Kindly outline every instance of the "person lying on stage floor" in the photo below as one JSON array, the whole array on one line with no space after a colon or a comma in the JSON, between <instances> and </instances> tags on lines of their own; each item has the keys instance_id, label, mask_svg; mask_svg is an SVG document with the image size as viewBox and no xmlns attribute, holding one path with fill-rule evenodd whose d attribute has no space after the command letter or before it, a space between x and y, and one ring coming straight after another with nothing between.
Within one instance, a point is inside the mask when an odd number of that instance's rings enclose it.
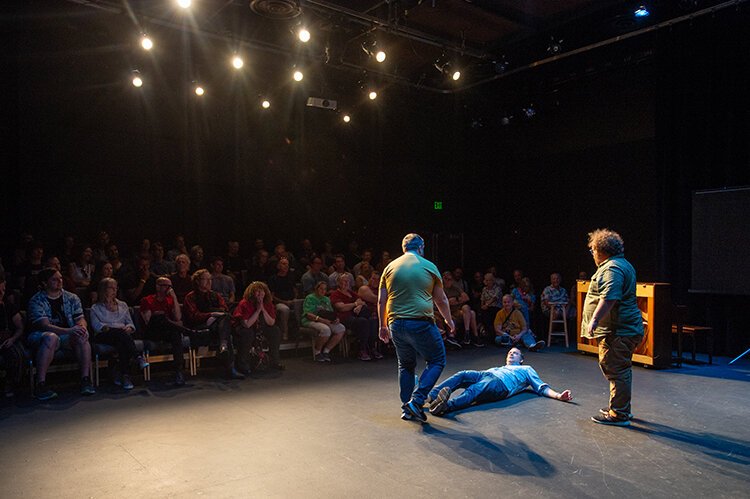
<instances>
[{"instance_id":1,"label":"person lying on stage floor","mask_svg":"<svg viewBox=\"0 0 750 499\"><path fill-rule=\"evenodd\" d=\"M484 371L475 371L467 370L458 372L433 388L429 395L429 409L431 414L439 416L468 407L474 403L495 402L513 396L530 386L536 394L567 402L573 399L571 390L566 390L561 393L556 392L546 383L541 380L535 370L530 366L522 366L523 356L520 350L514 347L508 351L505 366L494 367ZM451 399L452 392L459 388L465 389L461 394Z\"/></svg>"}]
</instances>

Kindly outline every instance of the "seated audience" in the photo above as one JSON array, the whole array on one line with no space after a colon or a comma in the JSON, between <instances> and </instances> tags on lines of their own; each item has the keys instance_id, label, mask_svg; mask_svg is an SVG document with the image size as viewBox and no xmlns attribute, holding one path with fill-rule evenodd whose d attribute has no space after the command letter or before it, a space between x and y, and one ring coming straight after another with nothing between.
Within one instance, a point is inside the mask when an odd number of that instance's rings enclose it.
<instances>
[{"instance_id":1,"label":"seated audience","mask_svg":"<svg viewBox=\"0 0 750 499\"><path fill-rule=\"evenodd\" d=\"M102 279L107 278L113 278L113 267L111 263L107 261L97 263L97 266L91 283L87 289L88 304L96 304L99 300L98 292L99 290L99 285Z\"/></svg>"},{"instance_id":2,"label":"seated audience","mask_svg":"<svg viewBox=\"0 0 750 499\"><path fill-rule=\"evenodd\" d=\"M176 257L181 254L187 255L189 251L186 245L184 236L180 234L175 236L173 247L167 252L167 259L171 261L175 261Z\"/></svg>"},{"instance_id":3,"label":"seated audience","mask_svg":"<svg viewBox=\"0 0 750 499\"><path fill-rule=\"evenodd\" d=\"M156 276L150 272L150 257L148 253L144 253L135 259L136 267L123 272L122 281L122 286L125 291L124 294L127 302L131 305L139 304L143 297L153 294L156 290Z\"/></svg>"},{"instance_id":4,"label":"seated audience","mask_svg":"<svg viewBox=\"0 0 750 499\"><path fill-rule=\"evenodd\" d=\"M17 277L15 281L22 294L22 303L26 304L31 297L39 290L39 281L37 277L39 273L44 267L43 257L44 255L44 249L41 243L37 242L31 242L29 250L25 253L26 257L15 269Z\"/></svg>"},{"instance_id":5,"label":"seated audience","mask_svg":"<svg viewBox=\"0 0 750 499\"><path fill-rule=\"evenodd\" d=\"M234 239L227 242L227 253L223 260L224 266L224 270L228 276L232 278L235 282L235 288L242 283L242 271L246 269L246 264L244 259L240 257L240 243Z\"/></svg>"},{"instance_id":6,"label":"seated audience","mask_svg":"<svg viewBox=\"0 0 750 499\"><path fill-rule=\"evenodd\" d=\"M315 254L312 243L311 243L310 239L306 238L301 241L301 251L299 255L299 264L301 268L305 268L310 266L312 259Z\"/></svg>"},{"instance_id":7,"label":"seated audience","mask_svg":"<svg viewBox=\"0 0 750 499\"><path fill-rule=\"evenodd\" d=\"M543 314L549 319L551 311L554 319L568 318L563 316L563 309L562 304L569 305L569 297L566 289L561 286L562 277L560 273L554 273L550 275L550 285L544 288L541 297L541 306ZM551 306L552 302L556 305Z\"/></svg>"},{"instance_id":8,"label":"seated audience","mask_svg":"<svg viewBox=\"0 0 750 499\"><path fill-rule=\"evenodd\" d=\"M452 273L454 281L454 284L458 286L462 291L468 295L471 290L469 284L464 277L464 272L462 267L456 267Z\"/></svg>"},{"instance_id":9,"label":"seated audience","mask_svg":"<svg viewBox=\"0 0 750 499\"><path fill-rule=\"evenodd\" d=\"M481 304L481 294L484 287L484 275L478 271L473 273L472 279L469 284L470 292L469 291L470 300L470 304L473 309L479 309Z\"/></svg>"},{"instance_id":10,"label":"seated audience","mask_svg":"<svg viewBox=\"0 0 750 499\"><path fill-rule=\"evenodd\" d=\"M356 281L357 295L362 298L371 310L373 317L377 318L378 288L380 280L380 275L376 272L373 271L368 279L365 279L363 275L357 276Z\"/></svg>"},{"instance_id":11,"label":"seated audience","mask_svg":"<svg viewBox=\"0 0 750 499\"><path fill-rule=\"evenodd\" d=\"M206 267L204 260L204 252L203 248L199 245L193 245L190 250L190 272L193 273L198 270Z\"/></svg>"},{"instance_id":12,"label":"seated audience","mask_svg":"<svg viewBox=\"0 0 750 499\"><path fill-rule=\"evenodd\" d=\"M68 276L74 288L87 288L91 283L91 279L94 275L94 270L96 269L96 265L94 265L94 252L90 246L85 246L81 251L75 261L68 265Z\"/></svg>"},{"instance_id":13,"label":"seated audience","mask_svg":"<svg viewBox=\"0 0 750 499\"><path fill-rule=\"evenodd\" d=\"M268 268L269 253L266 250L262 249L254 256L253 261L248 270L248 279L251 281L258 281L267 282L270 275Z\"/></svg>"},{"instance_id":14,"label":"seated audience","mask_svg":"<svg viewBox=\"0 0 750 499\"><path fill-rule=\"evenodd\" d=\"M156 276L161 276L163 275L168 276L175 271L174 263L165 259L165 251L162 243L157 241L152 244L151 249L151 255L150 272Z\"/></svg>"},{"instance_id":15,"label":"seated audience","mask_svg":"<svg viewBox=\"0 0 750 499\"><path fill-rule=\"evenodd\" d=\"M277 262L277 272L268 278L268 286L272 294L272 298L276 308L279 325L284 340L288 339L289 335L289 322L294 300L297 298L297 289L293 278L290 272L289 262L284 256Z\"/></svg>"},{"instance_id":16,"label":"seated audience","mask_svg":"<svg viewBox=\"0 0 750 499\"><path fill-rule=\"evenodd\" d=\"M362 266L365 265L369 266L371 263L373 254L371 249L365 249L362 253L361 261L355 264L352 269L352 272L355 277L359 276L362 272Z\"/></svg>"},{"instance_id":17,"label":"seated audience","mask_svg":"<svg viewBox=\"0 0 750 499\"><path fill-rule=\"evenodd\" d=\"M391 256L389 251L382 251L380 260L375 268L378 272L378 273L382 274L382 273L385 268L392 260Z\"/></svg>"},{"instance_id":18,"label":"seated audience","mask_svg":"<svg viewBox=\"0 0 750 499\"><path fill-rule=\"evenodd\" d=\"M235 282L233 278L223 273L224 269L224 261L222 257L216 256L211 259L210 265L210 269L212 281L212 290L220 294L225 301L230 304L235 303Z\"/></svg>"},{"instance_id":19,"label":"seated audience","mask_svg":"<svg viewBox=\"0 0 750 499\"><path fill-rule=\"evenodd\" d=\"M62 273L62 265L60 260L57 256L53 255L48 255L44 262L44 268L52 268ZM37 284L36 290L38 290L38 286Z\"/></svg>"},{"instance_id":20,"label":"seated audience","mask_svg":"<svg viewBox=\"0 0 750 499\"><path fill-rule=\"evenodd\" d=\"M185 254L181 254L176 256L175 260L176 270L170 277L178 302L183 304L185 296L193 289L193 287L190 270L191 265L189 257Z\"/></svg>"},{"instance_id":21,"label":"seated audience","mask_svg":"<svg viewBox=\"0 0 750 499\"><path fill-rule=\"evenodd\" d=\"M334 247L331 241L325 241L323 245L323 251L319 254L323 260L324 266L325 269L329 269L333 266L334 260Z\"/></svg>"},{"instance_id":22,"label":"seated audience","mask_svg":"<svg viewBox=\"0 0 750 499\"><path fill-rule=\"evenodd\" d=\"M283 370L284 366L280 362L280 348L281 334L280 330L276 325L276 308L273 303L271 293L267 285L259 281L254 281L246 288L242 298L233 313L232 317L235 327L236 335L239 339L239 343L237 355L239 370L245 374L249 373L251 367L249 364L250 350L258 333L262 333L268 343L271 369Z\"/></svg>"},{"instance_id":23,"label":"seated audience","mask_svg":"<svg viewBox=\"0 0 750 499\"><path fill-rule=\"evenodd\" d=\"M329 276L322 271L323 266L323 262L322 258L316 255L313 255L310 261L310 269L302 275L301 280L303 297L312 292L317 282L324 282L328 283Z\"/></svg>"},{"instance_id":24,"label":"seated audience","mask_svg":"<svg viewBox=\"0 0 750 499\"><path fill-rule=\"evenodd\" d=\"M452 316L457 325L463 323L464 328L463 345L469 345L473 344L477 347L484 347L484 344L479 337L476 320L476 313L469 307L469 296L455 284L452 273L446 271L443 275L443 287L449 302ZM445 340L450 343L449 338Z\"/></svg>"},{"instance_id":25,"label":"seated audience","mask_svg":"<svg viewBox=\"0 0 750 499\"><path fill-rule=\"evenodd\" d=\"M140 312L146 327L144 334L145 339L158 342L166 342L171 345L175 372L175 385L180 386L185 384L183 371L184 361L183 334L187 332L182 323L182 315L178 301L170 279L166 277L159 277L156 281L156 293L144 297L140 303Z\"/></svg>"},{"instance_id":26,"label":"seated audience","mask_svg":"<svg viewBox=\"0 0 750 499\"><path fill-rule=\"evenodd\" d=\"M326 295L328 285L324 282L319 282L315 285L314 292L306 296L303 307L302 325L314 329L317 333L314 343L315 362L331 362L330 352L342 339L346 330L345 326L337 319L330 300Z\"/></svg>"},{"instance_id":27,"label":"seated audience","mask_svg":"<svg viewBox=\"0 0 750 499\"><path fill-rule=\"evenodd\" d=\"M20 385L23 368L25 361L25 354L22 344L22 338L24 331L24 324L19 309L19 304L6 295L6 281L4 273L0 273L0 356L3 360L5 375L4 393L6 397L13 397L15 388Z\"/></svg>"},{"instance_id":28,"label":"seated audience","mask_svg":"<svg viewBox=\"0 0 750 499\"><path fill-rule=\"evenodd\" d=\"M81 395L92 395L96 392L90 381L91 351L87 326L80 299L76 295L63 289L63 278L59 271L52 269L43 269L38 275L42 289L33 296L28 305L28 315L31 331L26 339L29 347L36 351L36 364L37 370L34 394L38 400L48 400L58 395L46 386L46 374L57 350L64 349L72 350L80 365L81 377Z\"/></svg>"},{"instance_id":29,"label":"seated audience","mask_svg":"<svg viewBox=\"0 0 750 499\"><path fill-rule=\"evenodd\" d=\"M278 241L274 249L274 254L268 259L267 268L269 273L273 273L278 266L278 262L282 259L286 259L289 265L289 270L293 275L296 270L296 261L293 254L288 251L283 241Z\"/></svg>"},{"instance_id":30,"label":"seated audience","mask_svg":"<svg viewBox=\"0 0 750 499\"><path fill-rule=\"evenodd\" d=\"M364 301L357 294L352 291L348 274L341 274L338 279L338 288L331 293L330 298L338 319L343 325L353 331L358 340L360 349L358 357L360 361L369 361L373 358L379 359L383 357L377 350L378 321L372 318L371 312Z\"/></svg>"},{"instance_id":31,"label":"seated audience","mask_svg":"<svg viewBox=\"0 0 750 499\"><path fill-rule=\"evenodd\" d=\"M224 365L226 376L230 379L244 379L244 375L238 372L234 366L234 354L231 339L231 318L227 304L220 294L212 290L212 275L207 269L199 269L192 276L194 290L187 294L184 301L185 323L189 328L198 329L208 329L214 343L218 343L218 355Z\"/></svg>"},{"instance_id":32,"label":"seated audience","mask_svg":"<svg viewBox=\"0 0 750 499\"><path fill-rule=\"evenodd\" d=\"M523 277L521 280L519 285L513 289L511 293L517 305L524 316L527 324L530 324L530 315L535 311L536 298L531 281L528 277Z\"/></svg>"},{"instance_id":33,"label":"seated audience","mask_svg":"<svg viewBox=\"0 0 750 499\"><path fill-rule=\"evenodd\" d=\"M516 288L521 286L521 282L524 277L524 272L520 269L514 269L513 274L513 282L510 287L511 291Z\"/></svg>"},{"instance_id":34,"label":"seated audience","mask_svg":"<svg viewBox=\"0 0 750 499\"><path fill-rule=\"evenodd\" d=\"M498 346L518 346L520 343L530 350L534 351L542 348L547 344L543 341L537 341L532 331L528 329L527 324L521 311L515 308L513 298L510 294L503 295L502 304L503 306L497 314L494 321L495 343Z\"/></svg>"},{"instance_id":35,"label":"seated audience","mask_svg":"<svg viewBox=\"0 0 750 499\"><path fill-rule=\"evenodd\" d=\"M489 334L494 331L494 321L497 314L502 306L502 298L503 294L502 289L498 284L494 275L487 272L484 276L484 285L480 297L480 319L485 328L486 332Z\"/></svg>"},{"instance_id":36,"label":"seated audience","mask_svg":"<svg viewBox=\"0 0 750 499\"><path fill-rule=\"evenodd\" d=\"M105 231L100 231L97 236L97 244L93 251L93 259L94 263L97 263L107 261L109 258L107 254L107 249L110 244L110 238L109 234Z\"/></svg>"},{"instance_id":37,"label":"seated audience","mask_svg":"<svg viewBox=\"0 0 750 499\"><path fill-rule=\"evenodd\" d=\"M117 350L118 366L114 380L114 384L130 391L134 386L130 377L132 360L137 358L141 370L149 365L144 358L137 353L133 336L135 328L128 306L125 302L117 299L118 286L116 281L110 277L105 277L99 282L97 295L99 299L91 308L91 327L94 333L94 342L111 346Z\"/></svg>"},{"instance_id":38,"label":"seated audience","mask_svg":"<svg viewBox=\"0 0 750 499\"><path fill-rule=\"evenodd\" d=\"M346 265L344 255L340 254L336 254L334 258L333 272L329 274L328 284L328 288L332 290L336 289L338 286L338 279L340 275L346 275L350 278L348 282L351 290L352 283L354 282L354 276L350 273L346 271Z\"/></svg>"}]
</instances>

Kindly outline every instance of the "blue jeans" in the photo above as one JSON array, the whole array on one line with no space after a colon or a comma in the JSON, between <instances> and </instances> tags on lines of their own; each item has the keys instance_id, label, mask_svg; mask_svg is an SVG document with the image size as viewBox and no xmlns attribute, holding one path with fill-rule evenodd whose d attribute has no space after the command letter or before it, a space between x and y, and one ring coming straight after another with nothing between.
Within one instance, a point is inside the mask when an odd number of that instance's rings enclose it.
<instances>
[{"instance_id":1,"label":"blue jeans","mask_svg":"<svg viewBox=\"0 0 750 499\"><path fill-rule=\"evenodd\" d=\"M468 370L458 372L433 389L430 393L430 397L434 400L441 389L447 386L453 391L459 388L465 389L460 395L449 400L447 404L447 410L452 411L462 409L469 406L474 402L489 402L501 400L507 397L509 393L506 387L498 377L486 371L477 371Z\"/></svg>"},{"instance_id":2,"label":"blue jeans","mask_svg":"<svg viewBox=\"0 0 750 499\"><path fill-rule=\"evenodd\" d=\"M522 334L520 339L518 343L522 344L527 348L528 348L536 344L537 341L534 335L531 331L527 329L525 333ZM508 333L504 333L495 337L495 344L498 346L513 346L511 338ZM521 346L517 344L516 346Z\"/></svg>"},{"instance_id":3,"label":"blue jeans","mask_svg":"<svg viewBox=\"0 0 750 499\"><path fill-rule=\"evenodd\" d=\"M437 381L445 365L446 357L444 344L439 330L433 322L403 319L396 319L390 325L391 334L398 358L400 397L403 404L412 400L419 406L423 405L427 395ZM420 377L418 386L415 391L415 371L418 353L425 359L427 365Z\"/></svg>"}]
</instances>

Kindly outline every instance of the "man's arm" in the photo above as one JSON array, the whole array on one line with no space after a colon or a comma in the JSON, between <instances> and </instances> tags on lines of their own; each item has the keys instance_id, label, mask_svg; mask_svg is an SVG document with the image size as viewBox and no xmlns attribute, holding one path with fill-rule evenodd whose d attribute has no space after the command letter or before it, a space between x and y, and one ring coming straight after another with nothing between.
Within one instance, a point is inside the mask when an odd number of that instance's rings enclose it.
<instances>
[{"instance_id":1,"label":"man's arm","mask_svg":"<svg viewBox=\"0 0 750 499\"><path fill-rule=\"evenodd\" d=\"M606 316L611 310L618 301L619 300L610 300L600 299L588 325L587 335L592 335L602 318Z\"/></svg>"},{"instance_id":2,"label":"man's arm","mask_svg":"<svg viewBox=\"0 0 750 499\"><path fill-rule=\"evenodd\" d=\"M455 334L455 330L456 328L450 312L450 304L442 286L435 286L433 289L433 300L438 309L438 310L448 326L451 334Z\"/></svg>"},{"instance_id":3,"label":"man's arm","mask_svg":"<svg viewBox=\"0 0 750 499\"><path fill-rule=\"evenodd\" d=\"M380 288L378 300L378 304L379 332L379 337L384 343L388 343L390 340L390 332L387 325L387 321L386 312L388 297L387 289L383 287L384 288Z\"/></svg>"},{"instance_id":4,"label":"man's arm","mask_svg":"<svg viewBox=\"0 0 750 499\"><path fill-rule=\"evenodd\" d=\"M570 390L566 390L561 393L557 392L547 385L541 392L541 396L542 395L546 397L563 401L567 402L573 399L572 393Z\"/></svg>"}]
</instances>

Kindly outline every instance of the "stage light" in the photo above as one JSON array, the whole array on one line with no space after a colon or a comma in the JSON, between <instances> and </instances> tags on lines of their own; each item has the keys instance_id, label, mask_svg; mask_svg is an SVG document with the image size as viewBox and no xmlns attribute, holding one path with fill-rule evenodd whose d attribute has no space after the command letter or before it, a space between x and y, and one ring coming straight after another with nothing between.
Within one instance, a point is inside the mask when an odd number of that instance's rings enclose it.
<instances>
[{"instance_id":1,"label":"stage light","mask_svg":"<svg viewBox=\"0 0 750 499\"><path fill-rule=\"evenodd\" d=\"M131 72L132 76L131 82L134 87L138 88L142 87L143 83L143 81L140 75L139 71L135 70Z\"/></svg>"},{"instance_id":2,"label":"stage light","mask_svg":"<svg viewBox=\"0 0 750 499\"><path fill-rule=\"evenodd\" d=\"M368 96L370 100L375 100L377 97L377 92L373 90L369 92Z\"/></svg>"},{"instance_id":3,"label":"stage light","mask_svg":"<svg viewBox=\"0 0 750 499\"><path fill-rule=\"evenodd\" d=\"M303 27L301 28L300 28L297 34L298 38L301 42L306 43L310 41L311 37L311 35L309 31L304 27Z\"/></svg>"},{"instance_id":4,"label":"stage light","mask_svg":"<svg viewBox=\"0 0 750 499\"><path fill-rule=\"evenodd\" d=\"M263 109L267 109L270 108L270 104L271 105L269 101L264 99L261 104L261 105Z\"/></svg>"},{"instance_id":5,"label":"stage light","mask_svg":"<svg viewBox=\"0 0 750 499\"><path fill-rule=\"evenodd\" d=\"M342 119L345 123L349 123L351 121L351 117L347 114L345 114Z\"/></svg>"},{"instance_id":6,"label":"stage light","mask_svg":"<svg viewBox=\"0 0 750 499\"><path fill-rule=\"evenodd\" d=\"M650 12L645 5L640 5L634 12L634 16L638 18L642 17L646 17L650 15Z\"/></svg>"},{"instance_id":7,"label":"stage light","mask_svg":"<svg viewBox=\"0 0 750 499\"><path fill-rule=\"evenodd\" d=\"M236 69L240 69L244 66L244 62L242 58L240 56L236 55L232 58L232 66Z\"/></svg>"},{"instance_id":8,"label":"stage light","mask_svg":"<svg viewBox=\"0 0 750 499\"><path fill-rule=\"evenodd\" d=\"M151 50L153 47L153 42L148 36L144 34L141 39L141 45L144 50Z\"/></svg>"},{"instance_id":9,"label":"stage light","mask_svg":"<svg viewBox=\"0 0 750 499\"><path fill-rule=\"evenodd\" d=\"M461 72L455 64L446 58L444 54L436 60L433 65L436 69L447 77L454 81L458 81L462 76Z\"/></svg>"},{"instance_id":10,"label":"stage light","mask_svg":"<svg viewBox=\"0 0 750 499\"><path fill-rule=\"evenodd\" d=\"M189 8L191 6L192 2L191 0L177 0L177 5L182 8L185 9Z\"/></svg>"},{"instance_id":11,"label":"stage light","mask_svg":"<svg viewBox=\"0 0 750 499\"><path fill-rule=\"evenodd\" d=\"M373 40L371 41L369 40L362 43L361 46L362 50L370 57L375 59L379 63L383 63L386 59L387 55L385 51L378 47L377 41Z\"/></svg>"},{"instance_id":12,"label":"stage light","mask_svg":"<svg viewBox=\"0 0 750 499\"><path fill-rule=\"evenodd\" d=\"M461 76L461 72L457 70L454 70L451 76L452 80L456 81L460 79Z\"/></svg>"},{"instance_id":13,"label":"stage light","mask_svg":"<svg viewBox=\"0 0 750 499\"><path fill-rule=\"evenodd\" d=\"M547 52L552 55L557 55L562 51L562 47L563 39L556 40L554 37L550 37L550 42L547 48Z\"/></svg>"},{"instance_id":14,"label":"stage light","mask_svg":"<svg viewBox=\"0 0 750 499\"><path fill-rule=\"evenodd\" d=\"M376 61L381 63L385 61L386 57L386 53L383 51L381 50L377 52L375 56Z\"/></svg>"},{"instance_id":15,"label":"stage light","mask_svg":"<svg viewBox=\"0 0 750 499\"><path fill-rule=\"evenodd\" d=\"M205 93L205 91L203 87L199 85L197 85L194 90L195 94L200 97L201 95L202 97Z\"/></svg>"},{"instance_id":16,"label":"stage light","mask_svg":"<svg viewBox=\"0 0 750 499\"><path fill-rule=\"evenodd\" d=\"M299 70L295 70L293 74L293 79L298 82L302 81L304 77L303 73Z\"/></svg>"}]
</instances>

